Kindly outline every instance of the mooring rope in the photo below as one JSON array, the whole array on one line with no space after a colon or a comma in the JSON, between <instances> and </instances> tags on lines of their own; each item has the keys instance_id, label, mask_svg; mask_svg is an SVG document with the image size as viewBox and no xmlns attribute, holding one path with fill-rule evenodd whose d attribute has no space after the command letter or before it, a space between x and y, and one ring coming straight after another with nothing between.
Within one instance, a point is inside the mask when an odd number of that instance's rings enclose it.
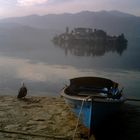
<instances>
[{"instance_id":1,"label":"mooring rope","mask_svg":"<svg viewBox=\"0 0 140 140\"><path fill-rule=\"evenodd\" d=\"M81 106L78 117L75 129L72 139L73 140L74 140L76 133L79 123L80 118L84 104L86 100L90 98L90 96L88 96L88 97L82 100Z\"/></svg>"},{"instance_id":2,"label":"mooring rope","mask_svg":"<svg viewBox=\"0 0 140 140\"><path fill-rule=\"evenodd\" d=\"M76 133L79 123L80 118L82 111L85 100L86 99L83 99L79 113L76 125L75 129L72 140L74 140Z\"/></svg>"}]
</instances>

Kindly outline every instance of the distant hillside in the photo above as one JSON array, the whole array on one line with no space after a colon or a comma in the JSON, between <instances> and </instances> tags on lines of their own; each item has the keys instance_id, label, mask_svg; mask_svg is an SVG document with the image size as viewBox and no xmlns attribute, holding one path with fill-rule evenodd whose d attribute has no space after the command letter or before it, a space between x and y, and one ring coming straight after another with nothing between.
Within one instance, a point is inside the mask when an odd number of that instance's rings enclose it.
<instances>
[{"instance_id":1,"label":"distant hillside","mask_svg":"<svg viewBox=\"0 0 140 140\"><path fill-rule=\"evenodd\" d=\"M51 14L42 16L34 15L27 16L23 17L9 18L0 20L0 26L1 28L2 24L9 23L8 27L9 26L14 24L18 26L20 25L24 25L36 28L43 28L51 30L51 29L59 31L64 31L66 27L67 26L71 28L78 27L86 27L102 29L106 31L110 34L119 34L123 32L129 36L135 36L133 35L140 37L140 17L138 17L125 13L124 13L117 11L104 11L96 12L84 11L79 13L73 14L66 13L62 14Z\"/></svg>"}]
</instances>

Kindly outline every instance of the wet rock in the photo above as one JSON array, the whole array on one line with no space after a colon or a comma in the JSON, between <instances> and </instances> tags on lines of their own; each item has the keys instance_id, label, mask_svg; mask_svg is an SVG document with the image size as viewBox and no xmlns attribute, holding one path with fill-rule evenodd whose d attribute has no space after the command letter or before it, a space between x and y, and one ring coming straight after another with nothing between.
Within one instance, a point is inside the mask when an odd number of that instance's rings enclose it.
<instances>
[{"instance_id":1,"label":"wet rock","mask_svg":"<svg viewBox=\"0 0 140 140\"><path fill-rule=\"evenodd\" d=\"M9 130L13 130L13 129L17 130L20 126L19 124L10 124L6 126L5 125L4 129Z\"/></svg>"},{"instance_id":2,"label":"wet rock","mask_svg":"<svg viewBox=\"0 0 140 140\"><path fill-rule=\"evenodd\" d=\"M38 123L35 121L30 120L26 123L29 127L29 125L36 125Z\"/></svg>"},{"instance_id":3,"label":"wet rock","mask_svg":"<svg viewBox=\"0 0 140 140\"><path fill-rule=\"evenodd\" d=\"M63 136L63 137L68 136L72 138L73 134L75 130L75 127L77 120L73 114L71 112L66 104L62 98L46 97L28 97L24 100L18 100L16 97L12 96L1 96L0 101L0 130L7 131L9 132L4 132L4 133L0 131L0 139L4 140L21 139L30 140L28 139L41 140L45 139L50 140L55 138L48 137L48 138L40 136L33 136L27 134L29 133L31 134L34 133L38 135L42 135ZM80 133L80 130L77 130L77 133Z\"/></svg>"}]
</instances>

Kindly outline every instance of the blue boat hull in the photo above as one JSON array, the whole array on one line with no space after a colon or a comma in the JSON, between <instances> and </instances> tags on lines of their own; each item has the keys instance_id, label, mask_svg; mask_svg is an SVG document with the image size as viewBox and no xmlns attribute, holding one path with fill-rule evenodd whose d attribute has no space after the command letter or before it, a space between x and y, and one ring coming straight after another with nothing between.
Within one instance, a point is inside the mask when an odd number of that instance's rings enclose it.
<instances>
[{"instance_id":1,"label":"blue boat hull","mask_svg":"<svg viewBox=\"0 0 140 140\"><path fill-rule=\"evenodd\" d=\"M65 98L66 103L69 105L72 111L77 116L75 117L80 117L80 121L86 128L90 129L91 121L93 122L94 126L94 128L100 126L102 122L103 121L109 116L115 113L120 110L121 107L124 101L123 100L119 102L109 101L105 100L107 101L93 101L93 103L92 104L91 100L85 101L81 99L82 100L78 100L69 98ZM92 106L93 108L93 117L91 118L92 114L91 116L92 110Z\"/></svg>"}]
</instances>

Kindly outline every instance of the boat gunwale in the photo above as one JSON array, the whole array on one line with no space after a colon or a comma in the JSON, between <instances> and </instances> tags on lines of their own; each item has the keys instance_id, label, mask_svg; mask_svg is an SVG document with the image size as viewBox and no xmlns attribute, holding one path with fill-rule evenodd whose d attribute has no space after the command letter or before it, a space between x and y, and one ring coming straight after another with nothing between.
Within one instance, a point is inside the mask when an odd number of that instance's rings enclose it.
<instances>
[{"instance_id":1,"label":"boat gunwale","mask_svg":"<svg viewBox=\"0 0 140 140\"><path fill-rule=\"evenodd\" d=\"M106 78L98 77L94 77L88 76L90 77L86 76L88 77L78 77L71 79L70 80L70 84L69 86L65 86L61 92L61 96L62 96L69 99L82 101L83 100L91 102L91 101L94 97L94 102L99 102L116 103L120 103L125 101L126 99L124 95L125 94L121 94L121 97L119 99L115 98L112 98L108 96L101 95L102 92L98 92L93 94L87 93L87 90L85 94L79 92L78 94L78 92L72 93L67 93L67 91L65 91L71 87L73 88L77 87L76 88L80 86L90 86L95 85L95 88L97 85L97 88L100 87L104 88L105 86L108 90L112 87L118 88L119 89L121 88L120 84L119 84L116 82ZM72 92L74 91L69 91Z\"/></svg>"},{"instance_id":2,"label":"boat gunwale","mask_svg":"<svg viewBox=\"0 0 140 140\"><path fill-rule=\"evenodd\" d=\"M85 98L85 96L73 95L69 95L65 93L65 91L67 87L66 87L61 91L60 95L65 98L73 100L81 101L85 100L87 102L91 102L92 100L92 98L94 98L94 102L110 103L122 103L127 100L126 99L122 94L122 98L118 99L113 99L106 97L100 96L102 97L98 96L99 97L92 95L94 96L88 96L88 94Z\"/></svg>"}]
</instances>

